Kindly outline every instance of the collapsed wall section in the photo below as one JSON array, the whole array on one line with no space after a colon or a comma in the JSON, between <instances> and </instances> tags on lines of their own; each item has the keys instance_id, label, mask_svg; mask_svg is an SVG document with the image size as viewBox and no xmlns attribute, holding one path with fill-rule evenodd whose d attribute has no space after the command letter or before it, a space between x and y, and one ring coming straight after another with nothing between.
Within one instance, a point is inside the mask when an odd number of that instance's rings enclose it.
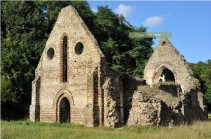
<instances>
[{"instance_id":1,"label":"collapsed wall section","mask_svg":"<svg viewBox=\"0 0 211 139\"><path fill-rule=\"evenodd\" d=\"M184 116L182 112L182 101L168 90L165 87L165 91L156 87L144 86L139 86L137 90L134 93L132 101L132 106L127 124L128 126L141 125L171 125L181 123L185 122L184 121ZM175 86L176 89L179 86ZM176 91L180 89L177 89L173 91ZM178 95L181 92L177 92Z\"/></svg>"},{"instance_id":2,"label":"collapsed wall section","mask_svg":"<svg viewBox=\"0 0 211 139\"><path fill-rule=\"evenodd\" d=\"M118 127L123 125L124 113L123 94L123 87L122 82L120 78L118 73L110 70L107 70L107 76L105 82L103 86L104 96L104 125L108 127Z\"/></svg>"},{"instance_id":3,"label":"collapsed wall section","mask_svg":"<svg viewBox=\"0 0 211 139\"><path fill-rule=\"evenodd\" d=\"M145 85L146 85L146 82L144 80L138 79L135 78L129 75L124 73L120 73L120 78L122 82L123 88L123 95L124 111L124 124L126 124L129 116L129 111L131 110L132 106L132 98L134 93L138 86Z\"/></svg>"}]
</instances>

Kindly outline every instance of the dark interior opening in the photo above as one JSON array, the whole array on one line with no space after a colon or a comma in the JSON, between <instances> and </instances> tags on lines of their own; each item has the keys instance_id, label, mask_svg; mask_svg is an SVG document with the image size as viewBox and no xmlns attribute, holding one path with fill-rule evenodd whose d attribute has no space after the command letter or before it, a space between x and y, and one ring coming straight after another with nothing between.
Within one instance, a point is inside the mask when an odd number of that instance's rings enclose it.
<instances>
[{"instance_id":1,"label":"dark interior opening","mask_svg":"<svg viewBox=\"0 0 211 139\"><path fill-rule=\"evenodd\" d=\"M75 53L79 55L83 52L84 48L83 44L80 42L78 42L75 47Z\"/></svg>"},{"instance_id":2,"label":"dark interior opening","mask_svg":"<svg viewBox=\"0 0 211 139\"><path fill-rule=\"evenodd\" d=\"M49 48L47 52L47 55L49 59L52 59L54 55L54 49L53 48Z\"/></svg>"},{"instance_id":3,"label":"dark interior opening","mask_svg":"<svg viewBox=\"0 0 211 139\"><path fill-rule=\"evenodd\" d=\"M66 35L63 39L63 82L66 82L67 80L67 37Z\"/></svg>"},{"instance_id":4,"label":"dark interior opening","mask_svg":"<svg viewBox=\"0 0 211 139\"><path fill-rule=\"evenodd\" d=\"M170 70L166 68L164 68L161 76L163 76L164 74L165 78L165 82L175 82L175 78L173 72Z\"/></svg>"},{"instance_id":5,"label":"dark interior opening","mask_svg":"<svg viewBox=\"0 0 211 139\"><path fill-rule=\"evenodd\" d=\"M166 45L166 42L164 40L162 43L162 46Z\"/></svg>"},{"instance_id":6,"label":"dark interior opening","mask_svg":"<svg viewBox=\"0 0 211 139\"><path fill-rule=\"evenodd\" d=\"M68 99L64 97L61 101L60 104L60 122L63 123L69 123L70 121L70 104Z\"/></svg>"}]
</instances>

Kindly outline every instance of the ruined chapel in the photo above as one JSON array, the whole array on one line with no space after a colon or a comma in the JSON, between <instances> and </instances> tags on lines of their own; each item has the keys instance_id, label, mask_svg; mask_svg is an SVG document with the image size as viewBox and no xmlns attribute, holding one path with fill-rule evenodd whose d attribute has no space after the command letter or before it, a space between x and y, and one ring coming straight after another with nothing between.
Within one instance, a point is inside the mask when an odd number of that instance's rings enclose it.
<instances>
[{"instance_id":1,"label":"ruined chapel","mask_svg":"<svg viewBox=\"0 0 211 139\"><path fill-rule=\"evenodd\" d=\"M36 122L36 121L49 122L68 122L80 124L91 127L96 126L118 127L126 125L130 126L137 125L165 125L183 123L189 123L194 120L200 120L207 119L207 108L204 101L204 97L199 88L199 81L193 76L193 72L184 58L176 49L167 38L162 38L155 49L146 66L144 72L144 79L139 79L132 77L127 74L113 71L107 67L105 57L100 49L96 40L87 27L77 12L71 5L62 9L49 37L35 72L35 78L32 83L32 96L30 108L30 120Z\"/></svg>"}]
</instances>

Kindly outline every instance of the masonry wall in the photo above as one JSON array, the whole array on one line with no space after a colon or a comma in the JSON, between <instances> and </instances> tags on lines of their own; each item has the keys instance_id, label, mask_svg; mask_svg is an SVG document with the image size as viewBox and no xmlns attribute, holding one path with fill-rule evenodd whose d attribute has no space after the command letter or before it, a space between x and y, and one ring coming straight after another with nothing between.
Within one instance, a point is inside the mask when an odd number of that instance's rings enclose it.
<instances>
[{"instance_id":1,"label":"masonry wall","mask_svg":"<svg viewBox=\"0 0 211 139\"><path fill-rule=\"evenodd\" d=\"M162 38L158 45L155 49L146 66L144 72L144 79L146 80L147 84L152 85L159 82L158 80L160 69L165 68L167 68L172 71L175 77L175 81L176 83L181 85L182 89L184 92L188 92L193 88L195 88L198 82L193 76L193 73L187 62L182 55L180 55L178 51L176 49L170 42L167 38Z\"/></svg>"},{"instance_id":2,"label":"masonry wall","mask_svg":"<svg viewBox=\"0 0 211 139\"><path fill-rule=\"evenodd\" d=\"M176 49L167 38L162 38L159 43L157 47L155 48L153 53L145 67L144 74L144 78L146 81L146 83L152 87L156 86L155 85L160 83L159 80L161 77L161 75L163 79L162 71L166 68L172 72L174 77L174 82L180 86L182 91L181 92L178 97L179 98L180 98L183 105L181 109L184 117L184 121L189 122L197 119L205 119L207 111L206 105L204 103L203 94L200 93L198 86L200 86L198 81L194 76L192 71L184 57L181 55L179 53ZM176 119L180 117L177 113L175 117ZM168 90L167 92L171 93L175 91ZM173 87L169 87L172 88L173 90Z\"/></svg>"},{"instance_id":3,"label":"masonry wall","mask_svg":"<svg viewBox=\"0 0 211 139\"><path fill-rule=\"evenodd\" d=\"M130 76L127 74L121 73L120 76L121 82L122 80L123 90L123 96L124 112L124 124L126 124L128 119L130 110L131 110L132 104L132 98L135 91L138 87L139 86L144 85L146 84L144 80L139 80L135 78Z\"/></svg>"},{"instance_id":4,"label":"masonry wall","mask_svg":"<svg viewBox=\"0 0 211 139\"><path fill-rule=\"evenodd\" d=\"M71 115L71 122L83 124L87 123L89 126L93 126L93 122L89 123L85 122L85 119L93 119L94 113L89 113L94 111L94 102L92 101L94 96L94 89L92 87L96 88L95 81L92 82L92 80L101 80L98 77L98 71L100 74L100 68L98 68L101 62L101 60L104 56L100 50L98 45L92 34L88 30L88 29L74 8L70 6L62 9L55 24L53 29L47 42L38 66L36 73L37 78L40 78L39 93L40 91L39 103L40 107L40 121L51 122L59 121L59 109L58 107L61 100L64 97L68 98L70 103ZM66 35L67 39L67 81L64 82L62 79L63 53L63 39ZM78 54L76 50L76 46L79 42L83 44L83 49L81 54ZM49 57L48 52L51 47L54 51L53 58ZM97 79L94 79L94 74L93 73L97 68ZM32 97L36 96L36 89L33 93ZM88 107L91 109L88 111L84 111ZM30 113L33 113L33 107ZM39 102L34 102L35 105ZM35 84L36 87L39 84Z\"/></svg>"},{"instance_id":5,"label":"masonry wall","mask_svg":"<svg viewBox=\"0 0 211 139\"><path fill-rule=\"evenodd\" d=\"M111 70L107 70L104 85L103 83L104 101L104 125L108 127L118 127L123 125L124 121L124 104L123 100L124 98L122 81L120 78L119 73Z\"/></svg>"}]
</instances>

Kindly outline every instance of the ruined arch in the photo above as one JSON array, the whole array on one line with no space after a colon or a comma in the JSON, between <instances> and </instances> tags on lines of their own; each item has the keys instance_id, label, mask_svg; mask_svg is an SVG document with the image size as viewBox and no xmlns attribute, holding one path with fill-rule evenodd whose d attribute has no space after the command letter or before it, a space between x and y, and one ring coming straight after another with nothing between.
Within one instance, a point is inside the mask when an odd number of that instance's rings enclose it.
<instances>
[{"instance_id":1,"label":"ruined arch","mask_svg":"<svg viewBox=\"0 0 211 139\"><path fill-rule=\"evenodd\" d=\"M175 84L176 80L176 73L171 66L164 64L163 64L157 68L154 72L153 76L152 77L152 81L153 83L164 82L174 82Z\"/></svg>"},{"instance_id":2,"label":"ruined arch","mask_svg":"<svg viewBox=\"0 0 211 139\"><path fill-rule=\"evenodd\" d=\"M167 68L164 68L162 72L162 75L166 76L165 77L165 81L168 82L175 82L175 78L173 72Z\"/></svg>"},{"instance_id":3,"label":"ruined arch","mask_svg":"<svg viewBox=\"0 0 211 139\"><path fill-rule=\"evenodd\" d=\"M71 117L72 109L74 106L74 100L72 95L70 91L66 90L60 90L56 95L54 99L53 107L55 108L56 116L56 121L58 122L62 122L61 117L61 104L64 103L65 103L66 106L67 104L67 102L61 102L63 101L67 101L67 99L69 103L69 107L70 111L69 109L70 116L69 117L71 123Z\"/></svg>"}]
</instances>

